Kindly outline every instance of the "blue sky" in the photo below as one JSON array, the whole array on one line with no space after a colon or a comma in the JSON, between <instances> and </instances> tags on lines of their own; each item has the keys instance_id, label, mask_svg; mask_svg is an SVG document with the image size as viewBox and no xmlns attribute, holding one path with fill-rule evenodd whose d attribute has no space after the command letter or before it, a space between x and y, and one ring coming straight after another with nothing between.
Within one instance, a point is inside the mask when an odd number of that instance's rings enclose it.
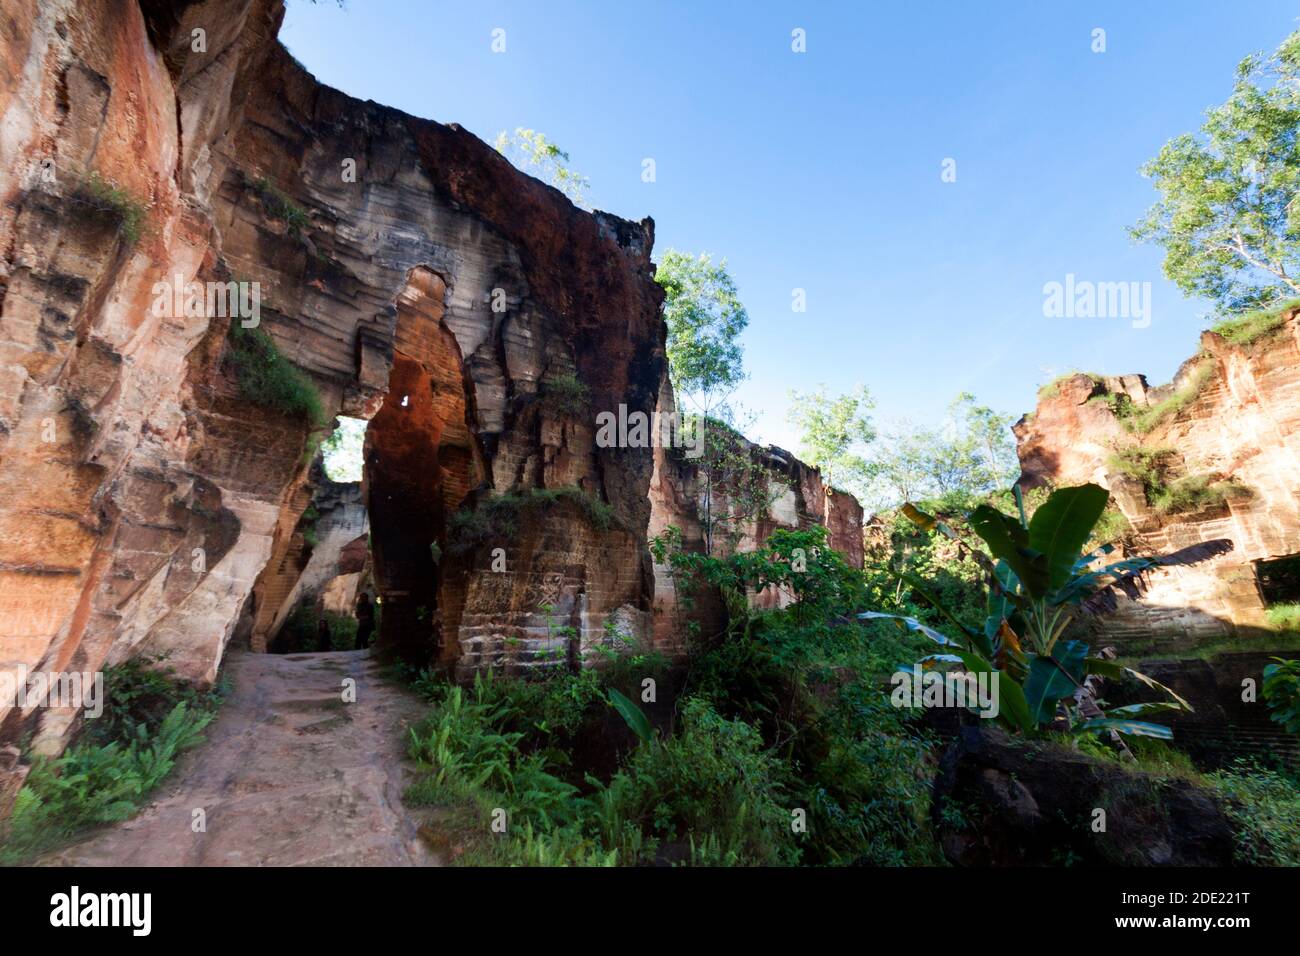
<instances>
[{"instance_id":1,"label":"blue sky","mask_svg":"<svg viewBox=\"0 0 1300 956\"><path fill-rule=\"evenodd\" d=\"M1161 277L1159 248L1132 245L1124 231L1151 203L1155 192L1136 170L1171 137L1198 128L1205 108L1227 99L1237 62L1250 51L1271 50L1298 24L1295 5L1271 0L1148 2L651 2L352 0L344 9L292 0L281 37L293 54L325 83L424 117L461 124L485 140L520 126L541 130L571 154L573 166L591 179L590 203L631 219L654 216L659 250L671 247L726 257L752 321L742 340L751 377L736 396L756 417L750 436L793 448L797 441L785 418L788 389L846 391L861 381L877 399L876 419L934 424L959 390L1013 415L1032 409L1037 386L1063 371L1142 372L1163 383L1194 350L1208 310ZM1152 323L1139 330L1127 319L1045 319L1043 286L1069 274L1082 281L1152 282ZM807 53L791 52L791 30L806 30ZM506 53L491 52L491 32L506 29ZM657 181L641 182L642 159L655 159ZM807 312L791 311L794 288L806 289ZM1092 53L1092 30L1106 30L1106 52ZM956 160L956 182L941 181L942 162Z\"/></svg>"}]
</instances>

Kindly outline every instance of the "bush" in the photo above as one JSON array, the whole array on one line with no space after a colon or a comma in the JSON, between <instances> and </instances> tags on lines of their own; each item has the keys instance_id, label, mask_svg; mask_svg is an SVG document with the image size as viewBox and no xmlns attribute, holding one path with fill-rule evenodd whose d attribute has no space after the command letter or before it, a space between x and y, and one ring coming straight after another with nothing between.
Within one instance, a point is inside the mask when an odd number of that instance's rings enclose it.
<instances>
[{"instance_id":1,"label":"bush","mask_svg":"<svg viewBox=\"0 0 1300 956\"><path fill-rule=\"evenodd\" d=\"M1125 429L1135 434L1147 434L1167 420L1175 416L1197 398L1214 373L1214 362L1202 361L1185 384L1162 401L1141 409L1124 400L1117 405L1117 416Z\"/></svg>"},{"instance_id":2,"label":"bush","mask_svg":"<svg viewBox=\"0 0 1300 956\"><path fill-rule=\"evenodd\" d=\"M273 642L274 653L309 653L319 651L318 629L321 614L311 602L302 602L295 607L280 629ZM344 651L356 649L357 619L348 615L323 612L330 635L329 651Z\"/></svg>"},{"instance_id":3,"label":"bush","mask_svg":"<svg viewBox=\"0 0 1300 956\"><path fill-rule=\"evenodd\" d=\"M1227 770L1208 775L1207 780L1226 797L1228 814L1238 831L1236 855L1238 863L1249 865L1278 866L1300 866L1300 781L1287 772L1265 768L1243 758Z\"/></svg>"},{"instance_id":4,"label":"bush","mask_svg":"<svg viewBox=\"0 0 1300 956\"><path fill-rule=\"evenodd\" d=\"M36 758L15 803L8 838L0 850L0 864L12 865L24 862L77 838L90 827L123 821L134 814L173 767L180 754L201 741L203 729L213 720L222 692L201 693L140 661L105 670L105 712L99 719L87 720L78 740L58 759Z\"/></svg>"},{"instance_id":5,"label":"bush","mask_svg":"<svg viewBox=\"0 0 1300 956\"><path fill-rule=\"evenodd\" d=\"M1264 668L1263 676L1262 695L1270 711L1270 719L1284 727L1288 732L1300 734L1300 660L1285 660L1281 658L1273 658L1271 663Z\"/></svg>"},{"instance_id":6,"label":"bush","mask_svg":"<svg viewBox=\"0 0 1300 956\"><path fill-rule=\"evenodd\" d=\"M311 224L307 212L272 184L264 177L245 182L257 195L269 217L285 222L290 235L297 236Z\"/></svg>"},{"instance_id":7,"label":"bush","mask_svg":"<svg viewBox=\"0 0 1300 956\"><path fill-rule=\"evenodd\" d=\"M543 381L541 391L543 402L565 414L577 415L587 410L590 400L588 387L574 373L564 372Z\"/></svg>"},{"instance_id":8,"label":"bush","mask_svg":"<svg viewBox=\"0 0 1300 956\"><path fill-rule=\"evenodd\" d=\"M303 418L313 430L325 426L325 416L319 394L308 376L285 358L267 333L257 328L244 328L239 320L230 321L226 359L236 376L241 397L259 406L285 415Z\"/></svg>"},{"instance_id":9,"label":"bush","mask_svg":"<svg viewBox=\"0 0 1300 956\"><path fill-rule=\"evenodd\" d=\"M562 502L572 503L581 511L590 525L599 530L608 530L617 523L613 508L574 485L551 489L528 489L501 494L485 499L475 510L463 509L452 515L448 523L448 551L453 554L465 554L493 541L504 542L518 534L521 514L533 510L547 510Z\"/></svg>"},{"instance_id":10,"label":"bush","mask_svg":"<svg viewBox=\"0 0 1300 956\"><path fill-rule=\"evenodd\" d=\"M1211 330L1225 338L1228 342L1240 346L1246 346L1279 330L1290 312L1300 307L1300 298L1292 298L1271 307L1251 312L1241 316L1225 319L1213 326Z\"/></svg>"},{"instance_id":11,"label":"bush","mask_svg":"<svg viewBox=\"0 0 1300 956\"><path fill-rule=\"evenodd\" d=\"M94 208L112 217L117 221L119 231L128 245L134 245L140 238L147 220L149 206L123 188L102 178L98 172L93 171L78 184L72 194L75 201Z\"/></svg>"}]
</instances>

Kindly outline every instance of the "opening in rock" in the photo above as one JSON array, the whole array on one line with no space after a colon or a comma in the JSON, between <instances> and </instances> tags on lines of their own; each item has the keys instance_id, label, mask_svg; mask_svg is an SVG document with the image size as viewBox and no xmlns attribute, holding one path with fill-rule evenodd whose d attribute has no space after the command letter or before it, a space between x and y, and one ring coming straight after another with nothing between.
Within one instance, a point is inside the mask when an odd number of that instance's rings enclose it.
<instances>
[{"instance_id":1,"label":"opening in rock","mask_svg":"<svg viewBox=\"0 0 1300 956\"><path fill-rule=\"evenodd\" d=\"M442 606L446 596L442 592L447 522L482 474L474 436L467 423L471 407L459 346L443 322L446 281L430 270L419 268L411 271L406 289L397 297L397 328L387 397L366 431L364 468L367 509L370 517L374 578L380 604L378 647L416 664L428 664L438 658L444 623L451 608Z\"/></svg>"},{"instance_id":2,"label":"opening in rock","mask_svg":"<svg viewBox=\"0 0 1300 956\"><path fill-rule=\"evenodd\" d=\"M1261 594L1266 606L1289 605L1300 604L1300 553L1276 559L1255 561L1256 574Z\"/></svg>"}]
</instances>

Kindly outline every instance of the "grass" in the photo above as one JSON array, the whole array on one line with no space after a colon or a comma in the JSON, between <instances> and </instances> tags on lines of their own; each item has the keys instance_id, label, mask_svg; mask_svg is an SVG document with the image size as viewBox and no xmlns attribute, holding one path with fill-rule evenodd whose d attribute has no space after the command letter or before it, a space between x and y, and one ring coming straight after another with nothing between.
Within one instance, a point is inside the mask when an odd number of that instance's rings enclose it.
<instances>
[{"instance_id":1,"label":"grass","mask_svg":"<svg viewBox=\"0 0 1300 956\"><path fill-rule=\"evenodd\" d=\"M105 709L101 717L87 721L74 743L59 758L32 757L32 768L14 806L7 838L0 848L0 865L21 865L76 839L94 827L125 820L138 811L174 766L181 753L199 743L224 693L223 686L205 694L172 677L168 671L156 669L157 662L134 662L105 670Z\"/></svg>"},{"instance_id":2,"label":"grass","mask_svg":"<svg viewBox=\"0 0 1300 956\"><path fill-rule=\"evenodd\" d=\"M1237 831L1235 862L1240 865L1300 867L1300 779L1286 771L1267 768L1243 758L1227 770L1207 775L1206 780L1226 801L1227 813Z\"/></svg>"},{"instance_id":3,"label":"grass","mask_svg":"<svg viewBox=\"0 0 1300 956\"><path fill-rule=\"evenodd\" d=\"M259 328L245 329L239 320L232 320L229 326L227 360L235 373L241 397L256 405L290 416L301 417L315 430L325 426L325 415L319 394L309 377L282 355L269 335Z\"/></svg>"},{"instance_id":4,"label":"grass","mask_svg":"<svg viewBox=\"0 0 1300 956\"><path fill-rule=\"evenodd\" d=\"M1238 317L1227 318L1212 326L1211 331L1215 332L1234 345L1247 346L1275 332L1283 326L1287 312L1300 308L1300 297L1288 299L1268 308L1257 310Z\"/></svg>"},{"instance_id":5,"label":"grass","mask_svg":"<svg viewBox=\"0 0 1300 956\"><path fill-rule=\"evenodd\" d=\"M1280 603L1267 607L1266 616L1271 627L1280 632L1300 634L1300 603Z\"/></svg>"},{"instance_id":6,"label":"grass","mask_svg":"<svg viewBox=\"0 0 1300 956\"><path fill-rule=\"evenodd\" d=\"M1108 465L1112 470L1142 482L1146 502L1160 515L1169 515L1196 512L1224 506L1230 499L1248 496L1252 493L1248 488L1230 481L1215 480L1211 475L1192 475L1170 481L1166 477L1166 469L1169 461L1177 452L1169 446L1139 446L1120 447L1108 460Z\"/></svg>"},{"instance_id":7,"label":"grass","mask_svg":"<svg viewBox=\"0 0 1300 956\"><path fill-rule=\"evenodd\" d=\"M142 236L148 217L148 205L123 188L101 177L98 172L93 171L78 183L73 193L74 200L103 211L117 220L119 231L128 245L134 245Z\"/></svg>"},{"instance_id":8,"label":"grass","mask_svg":"<svg viewBox=\"0 0 1300 956\"><path fill-rule=\"evenodd\" d=\"M448 551L454 554L465 554L490 541L504 541L518 534L520 517L525 512L537 509L548 509L561 502L573 503L582 511L591 526L599 530L608 530L617 524L612 507L574 485L551 489L529 489L501 494L485 500L475 510L463 509L453 514L448 524Z\"/></svg>"},{"instance_id":9,"label":"grass","mask_svg":"<svg viewBox=\"0 0 1300 956\"><path fill-rule=\"evenodd\" d=\"M1066 381L1078 375L1084 375L1090 379L1096 384L1101 384L1103 380L1101 376L1091 372L1082 372L1075 370L1057 376L1039 388L1037 395L1039 401L1057 397L1060 392L1060 386Z\"/></svg>"},{"instance_id":10,"label":"grass","mask_svg":"<svg viewBox=\"0 0 1300 956\"><path fill-rule=\"evenodd\" d=\"M1195 400L1214 374L1214 365L1210 362L1202 362L1183 386L1161 401L1145 408L1139 408L1126 401L1121 401L1115 407L1118 418L1125 429L1134 434L1148 434L1161 424L1175 416Z\"/></svg>"},{"instance_id":11,"label":"grass","mask_svg":"<svg viewBox=\"0 0 1300 956\"><path fill-rule=\"evenodd\" d=\"M574 373L564 372L543 381L541 390L542 398L545 403L561 412L574 415L583 413L589 406L590 398L588 387Z\"/></svg>"},{"instance_id":12,"label":"grass","mask_svg":"<svg viewBox=\"0 0 1300 956\"><path fill-rule=\"evenodd\" d=\"M263 176L255 180L246 180L246 184L259 197L264 209L271 218L284 221L291 235L298 236L310 226L310 219L305 209L295 203Z\"/></svg>"}]
</instances>

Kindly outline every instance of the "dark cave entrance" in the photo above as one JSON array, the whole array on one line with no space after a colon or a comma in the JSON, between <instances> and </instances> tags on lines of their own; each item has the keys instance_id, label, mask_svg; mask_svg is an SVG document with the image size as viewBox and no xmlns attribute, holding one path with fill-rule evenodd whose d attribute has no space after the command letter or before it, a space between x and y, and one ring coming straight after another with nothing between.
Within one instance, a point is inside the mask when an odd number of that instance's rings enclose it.
<instances>
[{"instance_id":1,"label":"dark cave entrance","mask_svg":"<svg viewBox=\"0 0 1300 956\"><path fill-rule=\"evenodd\" d=\"M1265 606L1300 603L1300 553L1275 559L1261 560L1255 561L1256 577Z\"/></svg>"},{"instance_id":2,"label":"dark cave entrance","mask_svg":"<svg viewBox=\"0 0 1300 956\"><path fill-rule=\"evenodd\" d=\"M387 396L366 430L364 474L374 576L379 605L376 648L420 667L445 659L452 649L445 648L444 629L448 614L444 584L446 539L449 520L481 475L474 434L468 425L472 404L457 342L442 321L447 286L441 276L420 267L409 274L407 286L397 298L397 327Z\"/></svg>"}]
</instances>

